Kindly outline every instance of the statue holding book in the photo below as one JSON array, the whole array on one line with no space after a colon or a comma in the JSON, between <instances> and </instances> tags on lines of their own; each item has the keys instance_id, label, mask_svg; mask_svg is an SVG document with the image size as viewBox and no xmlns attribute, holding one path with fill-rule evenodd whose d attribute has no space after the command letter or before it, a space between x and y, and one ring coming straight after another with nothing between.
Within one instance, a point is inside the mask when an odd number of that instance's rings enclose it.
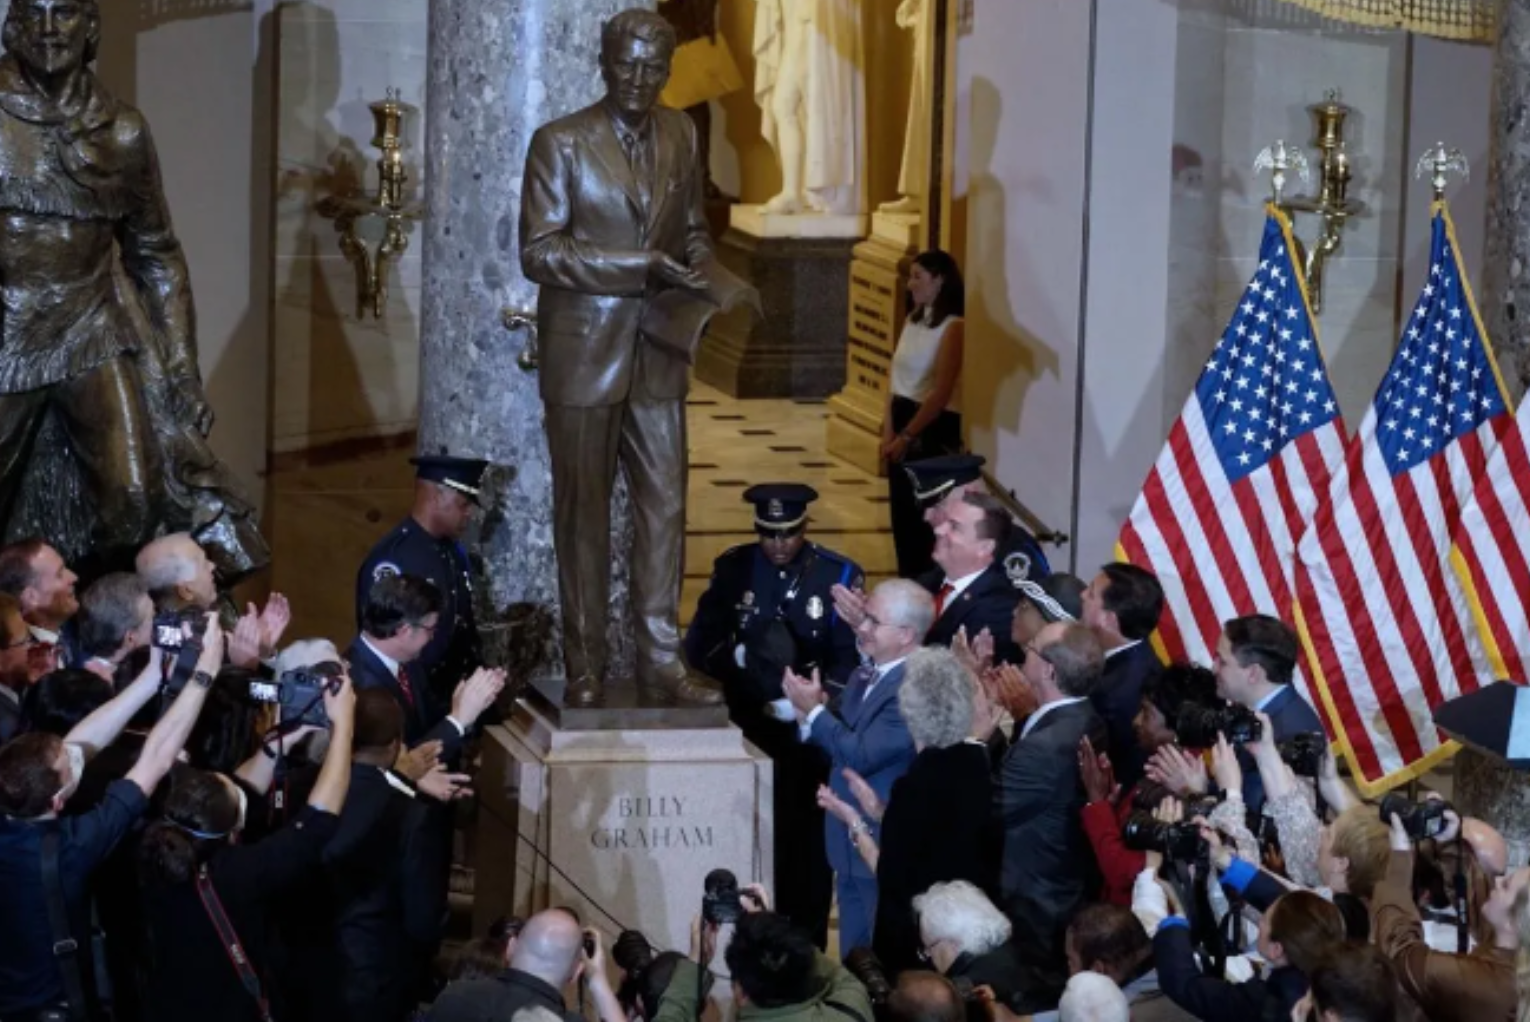
<instances>
[{"instance_id":1,"label":"statue holding book","mask_svg":"<svg viewBox=\"0 0 1530 1022\"><path fill-rule=\"evenodd\" d=\"M520 227L522 272L541 287L537 315L540 385L553 478L554 540L558 562L568 706L595 706L603 702L610 658L606 638L611 570L610 511L616 474L625 468L635 519L630 590L636 624L636 681L645 694L669 702L717 704L722 694L715 684L689 671L682 657L678 615L685 522L686 461L685 400L694 348L712 315L741 301L758 302L751 289L715 262L702 203L704 181L695 126L682 112L657 106L677 43L674 28L654 12L627 9L603 25L600 65L608 93L601 101L541 127L531 140L525 169Z\"/></svg>"}]
</instances>

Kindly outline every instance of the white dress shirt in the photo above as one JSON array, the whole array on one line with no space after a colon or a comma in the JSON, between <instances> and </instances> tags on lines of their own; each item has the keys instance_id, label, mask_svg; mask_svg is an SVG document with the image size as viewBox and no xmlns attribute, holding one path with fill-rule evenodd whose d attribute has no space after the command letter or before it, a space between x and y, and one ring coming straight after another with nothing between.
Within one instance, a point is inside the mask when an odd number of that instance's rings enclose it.
<instances>
[{"instance_id":1,"label":"white dress shirt","mask_svg":"<svg viewBox=\"0 0 1530 1022\"><path fill-rule=\"evenodd\" d=\"M369 639L366 634L360 636L362 642L383 664L394 678L398 679L401 665L398 661L379 650ZM454 717L449 715L445 718L457 729L460 735L465 735L466 727Z\"/></svg>"},{"instance_id":2,"label":"white dress shirt","mask_svg":"<svg viewBox=\"0 0 1530 1022\"><path fill-rule=\"evenodd\" d=\"M943 580L942 586L951 585L951 592L946 596L942 610L949 609L966 589L970 587L987 569L985 568L953 580L949 578Z\"/></svg>"},{"instance_id":3,"label":"white dress shirt","mask_svg":"<svg viewBox=\"0 0 1530 1022\"><path fill-rule=\"evenodd\" d=\"M1067 697L1052 701L1041 706L1029 716L1021 731L1020 738L1024 739L1034 728L1045 715L1055 709L1086 701L1086 697Z\"/></svg>"}]
</instances>

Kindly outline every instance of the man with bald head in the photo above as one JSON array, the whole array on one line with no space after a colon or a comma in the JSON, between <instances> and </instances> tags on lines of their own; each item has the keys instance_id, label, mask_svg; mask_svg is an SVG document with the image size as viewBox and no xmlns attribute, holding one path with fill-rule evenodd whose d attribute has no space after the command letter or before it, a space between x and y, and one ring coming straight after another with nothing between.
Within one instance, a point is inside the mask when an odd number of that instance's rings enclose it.
<instances>
[{"instance_id":1,"label":"man with bald head","mask_svg":"<svg viewBox=\"0 0 1530 1022\"><path fill-rule=\"evenodd\" d=\"M897 985L887 1001L887 1013L892 1022L963 1022L967 1017L966 1004L952 982L944 976L933 971L909 970L899 974Z\"/></svg>"},{"instance_id":2,"label":"man with bald head","mask_svg":"<svg viewBox=\"0 0 1530 1022\"><path fill-rule=\"evenodd\" d=\"M427 1017L428 1022L502 1022L524 1009L544 1009L566 1022L585 1022L581 1013L565 1008L562 990L583 975L602 1022L627 1022L606 975L605 958L598 931L582 929L578 920L567 909L555 908L537 913L526 922L515 941L507 969L494 978L452 983L436 1001ZM593 939L594 953L587 956L581 947L587 934Z\"/></svg>"},{"instance_id":3,"label":"man with bald head","mask_svg":"<svg viewBox=\"0 0 1530 1022\"><path fill-rule=\"evenodd\" d=\"M897 695L906 658L922 646L935 617L934 600L921 585L907 580L891 580L878 585L866 600L855 628L857 649L865 662L852 673L842 695L831 707L817 669L806 679L787 669L782 688L796 713L801 741L821 748L831 761L830 787L842 800L855 803L845 771L858 773L885 804L894 782L906 772L915 755L914 743L899 710ZM855 848L856 835L830 812L825 817L826 852L836 877L841 953L870 944L876 912L876 876ZM875 839L876 825L869 825Z\"/></svg>"}]
</instances>

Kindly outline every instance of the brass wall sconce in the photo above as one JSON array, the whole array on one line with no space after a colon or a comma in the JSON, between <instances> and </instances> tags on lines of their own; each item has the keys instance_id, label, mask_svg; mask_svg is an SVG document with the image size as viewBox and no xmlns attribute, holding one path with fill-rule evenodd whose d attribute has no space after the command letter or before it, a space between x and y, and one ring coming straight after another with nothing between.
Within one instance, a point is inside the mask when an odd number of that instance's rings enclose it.
<instances>
[{"instance_id":1,"label":"brass wall sconce","mask_svg":"<svg viewBox=\"0 0 1530 1022\"><path fill-rule=\"evenodd\" d=\"M410 178L404 159L407 119L417 109L402 102L399 91L390 88L385 99L368 105L374 119L374 135L370 144L382 152L377 164L379 180L376 196L357 194L324 197L315 208L320 216L334 221L342 254L354 265L357 276L357 317L364 320L369 310L374 318L382 318L387 304L389 271L407 249L410 225L421 217L422 206L406 201L406 186ZM374 218L382 222L382 236L374 251L360 234L360 223Z\"/></svg>"},{"instance_id":2,"label":"brass wall sconce","mask_svg":"<svg viewBox=\"0 0 1530 1022\"><path fill-rule=\"evenodd\" d=\"M1305 185L1309 180L1307 157L1301 150L1280 141L1262 151L1256 159L1254 170L1271 170L1275 205L1294 220L1297 212L1316 214L1321 220L1320 230L1310 247L1297 238L1297 258L1303 261L1313 313L1321 313L1325 263L1341 246L1343 228L1349 219L1364 212L1364 204L1348 196L1347 190L1352 177L1350 161L1345 148L1344 125L1351 108L1341 102L1337 90L1330 90L1322 103L1307 107L1315 122L1314 144L1319 151L1319 194L1287 198L1283 194L1287 171L1295 170Z\"/></svg>"}]
</instances>

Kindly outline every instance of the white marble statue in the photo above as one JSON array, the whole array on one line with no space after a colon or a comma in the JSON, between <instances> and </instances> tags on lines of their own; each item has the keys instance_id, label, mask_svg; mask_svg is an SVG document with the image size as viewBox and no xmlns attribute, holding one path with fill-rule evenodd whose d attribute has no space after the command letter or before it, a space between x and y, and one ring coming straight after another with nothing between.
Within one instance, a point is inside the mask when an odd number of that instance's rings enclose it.
<instances>
[{"instance_id":1,"label":"white marble statue","mask_svg":"<svg viewBox=\"0 0 1530 1022\"><path fill-rule=\"evenodd\" d=\"M934 82L930 48L934 27L936 0L901 0L895 14L897 26L912 32L914 58L904 146L899 181L900 198L882 205L879 210L889 213L920 213L928 188L928 178L931 156Z\"/></svg>"},{"instance_id":2,"label":"white marble statue","mask_svg":"<svg viewBox=\"0 0 1530 1022\"><path fill-rule=\"evenodd\" d=\"M762 111L762 133L775 151L782 170L783 190L763 207L770 214L831 214L860 215L866 213L865 146L865 100L861 0L758 0L753 47L756 62L755 97Z\"/></svg>"}]
</instances>

